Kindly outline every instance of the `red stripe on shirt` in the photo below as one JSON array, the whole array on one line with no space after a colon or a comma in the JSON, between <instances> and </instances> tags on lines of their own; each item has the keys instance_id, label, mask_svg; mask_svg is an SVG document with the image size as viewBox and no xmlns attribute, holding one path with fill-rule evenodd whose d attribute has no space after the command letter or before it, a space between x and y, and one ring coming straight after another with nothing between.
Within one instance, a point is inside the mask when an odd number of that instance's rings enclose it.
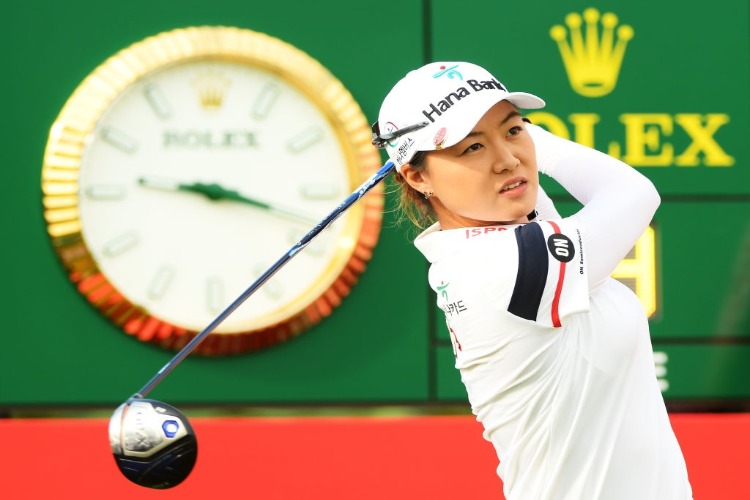
<instances>
[{"instance_id":1,"label":"red stripe on shirt","mask_svg":"<svg viewBox=\"0 0 750 500\"><path fill-rule=\"evenodd\" d=\"M551 312L551 319L554 327L560 327L561 325L559 314L559 304L565 276L566 262L560 262L559 273L558 280L553 300ZM553 228L556 234L560 234L561 232L559 226L555 223L551 221L548 221Z\"/></svg>"}]
</instances>

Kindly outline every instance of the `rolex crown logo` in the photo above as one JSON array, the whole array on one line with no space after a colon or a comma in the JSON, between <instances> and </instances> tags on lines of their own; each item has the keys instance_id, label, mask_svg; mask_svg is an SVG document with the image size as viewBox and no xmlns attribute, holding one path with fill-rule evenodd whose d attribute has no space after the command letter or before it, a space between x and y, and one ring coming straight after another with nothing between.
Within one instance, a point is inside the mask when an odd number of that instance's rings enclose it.
<instances>
[{"instance_id":1,"label":"rolex crown logo","mask_svg":"<svg viewBox=\"0 0 750 500\"><path fill-rule=\"evenodd\" d=\"M607 95L615 88L628 41L634 37L632 26L624 25L617 27L618 19L612 12L601 15L596 8L588 8L583 12L583 16L577 13L569 13L564 20L567 28L561 25L554 25L550 31L551 38L557 42L570 83L574 91L586 97L599 97ZM598 25L601 20L601 31Z\"/></svg>"},{"instance_id":2,"label":"rolex crown logo","mask_svg":"<svg viewBox=\"0 0 750 500\"><path fill-rule=\"evenodd\" d=\"M221 107L223 102L225 93L231 82L225 76L218 72L214 71L210 71L201 74L195 78L193 82L202 108L209 111L216 111Z\"/></svg>"}]
</instances>

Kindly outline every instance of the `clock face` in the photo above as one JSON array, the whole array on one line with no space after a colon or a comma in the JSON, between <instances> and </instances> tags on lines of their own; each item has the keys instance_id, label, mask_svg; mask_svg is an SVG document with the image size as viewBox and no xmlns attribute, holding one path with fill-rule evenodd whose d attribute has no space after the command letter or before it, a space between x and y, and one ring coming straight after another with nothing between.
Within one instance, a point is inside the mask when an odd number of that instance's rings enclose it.
<instances>
[{"instance_id":1,"label":"clock face","mask_svg":"<svg viewBox=\"0 0 750 500\"><path fill-rule=\"evenodd\" d=\"M45 195L50 234L80 291L103 312L131 333L167 344L205 327L379 166L378 155L373 150L366 165L358 164L361 153L351 142L352 126L343 125L335 107L308 90L301 78L314 71L301 67L298 77L265 62L220 52L172 58L122 84L110 97L103 98L82 137L76 160L75 197L65 196L75 208L73 220L58 220L71 210L58 194L69 183L46 183ZM362 266L363 239L369 253L378 235L380 214L366 208L382 206L382 193L370 193L368 203L355 205L307 246L216 328L211 336L248 336L266 331L269 337L261 345L296 334L329 313L349 290ZM49 137L48 151L62 147L65 108ZM55 177L54 161L45 161L45 178Z\"/></svg>"},{"instance_id":2,"label":"clock face","mask_svg":"<svg viewBox=\"0 0 750 500\"><path fill-rule=\"evenodd\" d=\"M358 178L343 155L336 132L319 108L294 87L274 75L251 66L231 62L203 61L178 64L152 73L127 88L105 112L95 128L81 158L80 206L83 237L100 269L118 290L159 318L189 329L200 330L331 210L352 189ZM309 293L320 293L331 284L319 282L330 266L343 267L353 245L351 224L357 221L356 209L334 224L217 328L217 332L235 332L263 327L284 318L289 307L312 300ZM239 196L221 195L231 191Z\"/></svg>"}]
</instances>

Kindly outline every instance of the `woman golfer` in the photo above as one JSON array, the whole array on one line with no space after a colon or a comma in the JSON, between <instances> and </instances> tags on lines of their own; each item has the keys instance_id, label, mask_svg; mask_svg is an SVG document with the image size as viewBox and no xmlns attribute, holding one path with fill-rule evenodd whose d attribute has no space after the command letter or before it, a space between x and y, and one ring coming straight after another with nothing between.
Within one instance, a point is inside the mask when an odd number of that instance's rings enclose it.
<instances>
[{"instance_id":1,"label":"woman golfer","mask_svg":"<svg viewBox=\"0 0 750 500\"><path fill-rule=\"evenodd\" d=\"M465 62L432 63L406 74L385 97L374 131L374 143L386 149L397 170L396 180L402 185L401 208L423 230L414 243L430 262L429 281L449 326L456 362L473 410L500 457L498 471L509 500L565 499L574 500L682 500L692 498L685 462L672 428L656 378L647 320L640 302L629 289L609 276L649 224L661 200L652 183L633 168L602 153L555 136L527 122L519 110L542 108L545 101L531 94L509 91L484 68ZM584 206L571 217L561 218L540 191L538 171L555 179Z\"/></svg>"}]
</instances>

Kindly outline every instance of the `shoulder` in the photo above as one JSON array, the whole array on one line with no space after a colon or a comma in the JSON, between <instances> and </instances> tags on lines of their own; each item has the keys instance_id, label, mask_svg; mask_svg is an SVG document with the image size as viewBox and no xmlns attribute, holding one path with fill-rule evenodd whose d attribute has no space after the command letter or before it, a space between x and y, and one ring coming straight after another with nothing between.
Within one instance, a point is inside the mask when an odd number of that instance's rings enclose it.
<instances>
[{"instance_id":1,"label":"shoulder","mask_svg":"<svg viewBox=\"0 0 750 500\"><path fill-rule=\"evenodd\" d=\"M513 231L517 226L501 226L473 227L445 230L441 230L437 224L426 230L418 236L414 243L430 262L434 264L456 254L463 254L467 252L478 255L484 252L498 252L503 246L510 245L515 246L513 235Z\"/></svg>"}]
</instances>

